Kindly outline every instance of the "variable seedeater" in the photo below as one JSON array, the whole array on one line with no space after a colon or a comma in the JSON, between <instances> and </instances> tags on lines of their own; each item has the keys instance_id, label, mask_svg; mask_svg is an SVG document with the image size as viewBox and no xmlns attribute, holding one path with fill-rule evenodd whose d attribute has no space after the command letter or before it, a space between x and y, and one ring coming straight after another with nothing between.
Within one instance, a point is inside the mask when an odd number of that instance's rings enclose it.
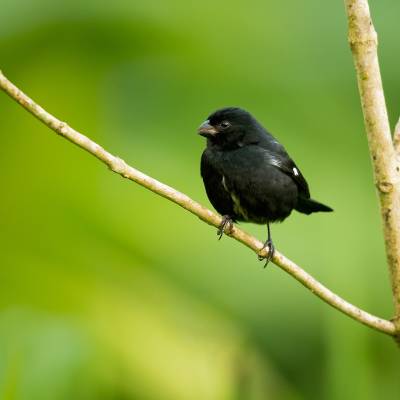
<instances>
[{"instance_id":1,"label":"variable seedeater","mask_svg":"<svg viewBox=\"0 0 400 400\"><path fill-rule=\"evenodd\" d=\"M198 133L207 138L207 146L201 157L201 174L208 197L213 206L223 217L218 233L221 239L225 229L231 226L233 222L240 221L250 222L267 225L268 237L264 245L268 250L265 266L273 257L275 248L271 238L270 223L282 221L290 215L293 209L301 213L307 214L334 211L329 207L311 199L308 185L300 170L280 143L248 112L240 108L230 107L218 110L210 115L198 129Z\"/></svg>"}]
</instances>

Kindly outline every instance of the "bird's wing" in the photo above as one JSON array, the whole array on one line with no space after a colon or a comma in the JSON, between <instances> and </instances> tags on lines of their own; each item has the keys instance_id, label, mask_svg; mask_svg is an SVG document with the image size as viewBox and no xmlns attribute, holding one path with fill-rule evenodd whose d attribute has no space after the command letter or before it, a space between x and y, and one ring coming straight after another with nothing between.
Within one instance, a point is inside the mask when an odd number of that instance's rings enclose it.
<instances>
[{"instance_id":1,"label":"bird's wing","mask_svg":"<svg viewBox=\"0 0 400 400\"><path fill-rule=\"evenodd\" d=\"M288 160L284 160L278 167L286 174L290 176L294 181L298 187L299 193L303 197L310 198L310 193L308 185L305 179L300 170L292 160L289 157Z\"/></svg>"},{"instance_id":2,"label":"bird's wing","mask_svg":"<svg viewBox=\"0 0 400 400\"><path fill-rule=\"evenodd\" d=\"M269 164L274 166L278 168L287 175L291 177L298 187L299 193L302 197L310 198L310 194L308 185L305 179L300 170L289 156L283 147L283 146L276 142L276 145L272 152L270 149L263 148L265 156L265 158Z\"/></svg>"}]
</instances>

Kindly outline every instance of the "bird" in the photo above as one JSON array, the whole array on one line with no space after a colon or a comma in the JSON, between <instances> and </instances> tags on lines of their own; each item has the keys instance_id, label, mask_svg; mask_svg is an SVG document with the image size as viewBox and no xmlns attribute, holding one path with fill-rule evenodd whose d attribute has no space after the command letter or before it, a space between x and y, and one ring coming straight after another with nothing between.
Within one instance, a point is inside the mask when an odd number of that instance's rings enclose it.
<instances>
[{"instance_id":1,"label":"bird","mask_svg":"<svg viewBox=\"0 0 400 400\"><path fill-rule=\"evenodd\" d=\"M201 156L201 174L207 195L211 203L218 213L222 214L222 221L217 232L219 239L233 228L233 223L240 222L248 222L267 225L267 239L259 253L259 260L265 259L265 267L274 258L275 248L272 240L270 224L276 222L283 222L294 210L307 215L317 212L332 212L332 208L311 198L308 184L299 168L288 154L284 147L247 111L238 107L225 107L214 112L198 127L198 133L207 139L206 147ZM266 256L261 255L266 248L268 251Z\"/></svg>"}]
</instances>

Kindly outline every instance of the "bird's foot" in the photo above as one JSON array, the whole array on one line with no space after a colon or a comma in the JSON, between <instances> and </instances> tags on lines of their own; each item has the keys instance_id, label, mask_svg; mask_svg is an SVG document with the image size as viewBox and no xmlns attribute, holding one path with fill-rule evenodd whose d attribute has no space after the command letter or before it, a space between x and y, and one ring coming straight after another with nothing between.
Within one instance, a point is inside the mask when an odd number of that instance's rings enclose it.
<instances>
[{"instance_id":1,"label":"bird's foot","mask_svg":"<svg viewBox=\"0 0 400 400\"><path fill-rule=\"evenodd\" d=\"M266 260L264 267L265 268L272 259L274 255L275 251L275 247L271 239L268 239L265 243L263 247L260 251L258 258L260 261L265 260ZM268 252L266 256L260 254L261 253L262 253L265 248L266 250L267 248Z\"/></svg>"},{"instance_id":2,"label":"bird's foot","mask_svg":"<svg viewBox=\"0 0 400 400\"><path fill-rule=\"evenodd\" d=\"M228 215L223 215L221 223L218 228L217 235L219 236L218 240L220 240L222 237L224 233L229 233L232 231L233 227L233 222L232 218Z\"/></svg>"}]
</instances>

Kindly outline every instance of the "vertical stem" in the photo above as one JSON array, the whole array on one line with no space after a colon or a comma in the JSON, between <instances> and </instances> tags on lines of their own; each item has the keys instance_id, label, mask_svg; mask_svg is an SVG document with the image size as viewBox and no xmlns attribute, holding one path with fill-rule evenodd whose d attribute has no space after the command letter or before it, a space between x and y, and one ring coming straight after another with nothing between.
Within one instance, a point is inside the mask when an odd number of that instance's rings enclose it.
<instances>
[{"instance_id":1,"label":"vertical stem","mask_svg":"<svg viewBox=\"0 0 400 400\"><path fill-rule=\"evenodd\" d=\"M395 151L399 162L400 162L400 117L395 127L393 137Z\"/></svg>"},{"instance_id":2,"label":"vertical stem","mask_svg":"<svg viewBox=\"0 0 400 400\"><path fill-rule=\"evenodd\" d=\"M396 159L385 102L380 72L377 51L377 35L372 22L367 0L345 0L345 4L348 18L348 36L356 70L369 147L373 166L375 183L380 202L381 213L382 217L387 258L390 273L395 310L395 322L398 332L400 327L400 181L399 166Z\"/></svg>"}]
</instances>

